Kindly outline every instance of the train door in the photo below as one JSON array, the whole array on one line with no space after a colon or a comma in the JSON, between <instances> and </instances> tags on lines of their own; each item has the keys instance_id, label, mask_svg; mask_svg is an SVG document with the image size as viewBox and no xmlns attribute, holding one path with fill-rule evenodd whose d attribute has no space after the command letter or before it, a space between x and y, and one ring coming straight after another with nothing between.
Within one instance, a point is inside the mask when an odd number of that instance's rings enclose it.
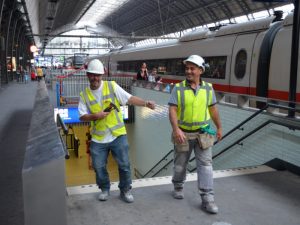
<instances>
[{"instance_id":1,"label":"train door","mask_svg":"<svg viewBox=\"0 0 300 225\"><path fill-rule=\"evenodd\" d=\"M232 57L231 64L230 87L229 88L230 92L242 94L250 94L250 84L251 68L250 66L251 64L253 47L257 36L257 32L253 34L240 35L237 37L233 47Z\"/></svg>"}]
</instances>

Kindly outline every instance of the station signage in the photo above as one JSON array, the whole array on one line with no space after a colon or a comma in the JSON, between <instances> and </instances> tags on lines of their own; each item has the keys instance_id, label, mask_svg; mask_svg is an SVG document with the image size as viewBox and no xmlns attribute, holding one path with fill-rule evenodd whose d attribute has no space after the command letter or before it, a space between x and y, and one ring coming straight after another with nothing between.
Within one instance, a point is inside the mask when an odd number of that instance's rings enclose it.
<instances>
[{"instance_id":1,"label":"station signage","mask_svg":"<svg viewBox=\"0 0 300 225\"><path fill-rule=\"evenodd\" d=\"M79 114L78 109L77 107L73 107L71 108L54 108L54 119L56 123L56 120L57 114L60 114L60 116L64 122L66 124L79 123L83 122L79 120ZM129 110L127 105L125 106L120 106L120 109L122 113L123 117L123 118L125 121L129 119Z\"/></svg>"},{"instance_id":2,"label":"station signage","mask_svg":"<svg viewBox=\"0 0 300 225\"><path fill-rule=\"evenodd\" d=\"M58 113L62 119L63 120L65 124L78 123L80 123L78 110L77 106L75 109L75 107L73 108L54 108L54 116L55 122Z\"/></svg>"}]
</instances>

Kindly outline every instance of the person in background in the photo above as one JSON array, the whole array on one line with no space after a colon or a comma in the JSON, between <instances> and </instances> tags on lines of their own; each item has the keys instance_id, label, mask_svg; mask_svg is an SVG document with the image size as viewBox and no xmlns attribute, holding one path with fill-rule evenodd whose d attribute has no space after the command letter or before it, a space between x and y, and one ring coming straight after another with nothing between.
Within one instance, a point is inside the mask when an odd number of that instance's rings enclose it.
<instances>
[{"instance_id":1,"label":"person in background","mask_svg":"<svg viewBox=\"0 0 300 225\"><path fill-rule=\"evenodd\" d=\"M148 73L147 66L145 62L143 62L140 68L140 69L137 74L137 80L143 80L148 81Z\"/></svg>"},{"instance_id":2,"label":"person in background","mask_svg":"<svg viewBox=\"0 0 300 225\"><path fill-rule=\"evenodd\" d=\"M202 81L201 76L205 70L204 62L203 58L197 55L191 55L184 61L186 79L180 83L176 84L171 93L169 103L169 117L172 128L172 138L174 145L174 165L172 181L174 186L173 197L176 199L183 199L184 195L183 188L186 177L186 167L192 151L194 150L196 160L198 180L198 190L202 200L202 208L206 211L214 214L218 213L218 208L214 200L213 181L212 154L212 146L214 142L214 134L220 141L222 137L222 128L216 103L216 99L212 84ZM210 117L216 126L217 130L216 132L210 128Z\"/></svg>"},{"instance_id":3,"label":"person in background","mask_svg":"<svg viewBox=\"0 0 300 225\"><path fill-rule=\"evenodd\" d=\"M42 67L43 75L44 80L46 81L46 76L48 68L46 67Z\"/></svg>"},{"instance_id":4,"label":"person in background","mask_svg":"<svg viewBox=\"0 0 300 225\"><path fill-rule=\"evenodd\" d=\"M24 82L27 83L28 83L29 78L28 71L24 69ZM28 68L27 67L27 69L28 69Z\"/></svg>"},{"instance_id":5,"label":"person in background","mask_svg":"<svg viewBox=\"0 0 300 225\"><path fill-rule=\"evenodd\" d=\"M34 67L31 67L30 72L31 70L31 80L36 80L37 79L36 70Z\"/></svg>"},{"instance_id":6,"label":"person in background","mask_svg":"<svg viewBox=\"0 0 300 225\"><path fill-rule=\"evenodd\" d=\"M20 82L24 82L25 80L25 71L22 65L20 65Z\"/></svg>"},{"instance_id":7,"label":"person in background","mask_svg":"<svg viewBox=\"0 0 300 225\"><path fill-rule=\"evenodd\" d=\"M43 71L41 67L38 67L37 70L37 74L38 82L40 82L40 81L43 77Z\"/></svg>"},{"instance_id":8,"label":"person in background","mask_svg":"<svg viewBox=\"0 0 300 225\"><path fill-rule=\"evenodd\" d=\"M151 72L151 73L148 78L148 81L152 82L156 82L157 73L157 69L154 67Z\"/></svg>"},{"instance_id":9,"label":"person in background","mask_svg":"<svg viewBox=\"0 0 300 225\"><path fill-rule=\"evenodd\" d=\"M20 64L17 68L16 72L16 76L17 82L21 82L21 66Z\"/></svg>"},{"instance_id":10,"label":"person in background","mask_svg":"<svg viewBox=\"0 0 300 225\"><path fill-rule=\"evenodd\" d=\"M87 75L90 85L90 86L80 93L80 98L78 108L81 122L82 121L91 123L91 133L92 137L90 147L92 161L93 167L96 173L96 182L101 191L98 197L100 201L105 201L109 198L110 188L110 181L106 166L109 152L111 152L118 165L119 173L119 182L120 196L123 201L130 203L134 201L134 198L131 192L131 171L128 153L129 149L125 126L123 120L122 113L119 106L127 104L145 107L152 109L156 108L154 101L147 101L135 96L133 96L120 87L115 81L102 81L102 75L105 74L103 64L97 59L89 61L87 68Z\"/></svg>"}]
</instances>

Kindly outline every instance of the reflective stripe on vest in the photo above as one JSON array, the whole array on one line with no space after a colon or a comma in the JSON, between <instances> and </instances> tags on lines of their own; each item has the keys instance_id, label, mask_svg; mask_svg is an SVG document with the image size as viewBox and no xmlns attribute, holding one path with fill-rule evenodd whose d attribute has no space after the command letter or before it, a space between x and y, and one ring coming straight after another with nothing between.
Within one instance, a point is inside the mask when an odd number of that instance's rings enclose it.
<instances>
[{"instance_id":1,"label":"reflective stripe on vest","mask_svg":"<svg viewBox=\"0 0 300 225\"><path fill-rule=\"evenodd\" d=\"M202 127L204 127L208 124L210 120L210 116L208 106L212 100L212 88L211 84L203 81L196 96L195 96L194 92L191 88L186 86L186 81L176 84L176 88L178 97L178 106L177 110L178 126L186 130L196 130Z\"/></svg>"},{"instance_id":2,"label":"reflective stripe on vest","mask_svg":"<svg viewBox=\"0 0 300 225\"><path fill-rule=\"evenodd\" d=\"M105 134L109 129L114 136L118 136L126 134L126 131L121 111L117 112L117 110L112 110L108 115L108 116L103 119L92 121L91 122L92 129L91 130L92 138L101 141L104 137ZM103 83L102 95L101 104L99 104L89 88L87 88L82 92L80 94L85 102L87 107L91 114L94 114L103 111L111 102L115 104L119 110L121 105L115 96L114 92L114 88L115 82L102 81Z\"/></svg>"}]
</instances>

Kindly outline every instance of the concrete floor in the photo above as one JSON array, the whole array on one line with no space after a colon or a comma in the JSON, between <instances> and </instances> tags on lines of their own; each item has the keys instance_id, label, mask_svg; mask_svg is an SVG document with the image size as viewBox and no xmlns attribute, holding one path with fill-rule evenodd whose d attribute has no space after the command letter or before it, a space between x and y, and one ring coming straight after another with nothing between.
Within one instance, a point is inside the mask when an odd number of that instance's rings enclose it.
<instances>
[{"instance_id":1,"label":"concrete floor","mask_svg":"<svg viewBox=\"0 0 300 225\"><path fill-rule=\"evenodd\" d=\"M197 190L195 181L187 182L185 186L185 199L181 200L176 200L171 197L172 184L156 186L136 188L132 189L136 200L133 204L129 204L122 202L119 198L119 191L112 191L110 198L107 202L101 202L97 200L97 193L76 195L72 195L68 197L68 224L73 225L89 225L93 224L102 225L185 225L257 225L299 225L300 223L300 181L299 176L293 174L286 171L271 172L222 178L215 179L215 183L216 201L219 207L219 214L215 215L211 215L201 210L200 206L201 202Z\"/></svg>"}]
</instances>

